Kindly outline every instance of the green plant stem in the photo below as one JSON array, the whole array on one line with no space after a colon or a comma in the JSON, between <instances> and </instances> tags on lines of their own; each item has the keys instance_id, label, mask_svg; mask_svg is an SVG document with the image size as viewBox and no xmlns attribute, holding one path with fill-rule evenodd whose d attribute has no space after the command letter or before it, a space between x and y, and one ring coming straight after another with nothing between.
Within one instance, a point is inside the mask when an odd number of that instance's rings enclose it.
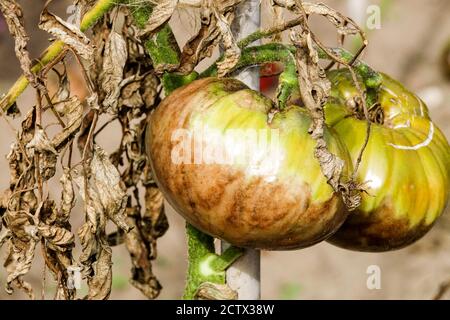
<instances>
[{"instance_id":1,"label":"green plant stem","mask_svg":"<svg viewBox=\"0 0 450 320\"><path fill-rule=\"evenodd\" d=\"M173 71L179 67L181 60L181 52L175 38L173 32L168 23L166 23L154 33L147 37L144 41L144 46L152 61L155 71L159 74ZM150 2L145 2L141 0L127 0L129 4L136 7L132 11L132 12L135 23L141 29L145 27L153 10L153 7Z\"/></svg>"},{"instance_id":2,"label":"green plant stem","mask_svg":"<svg viewBox=\"0 0 450 320\"><path fill-rule=\"evenodd\" d=\"M191 300L195 298L195 294L199 286L205 282L209 282L219 284L225 284L226 280L226 275L225 270L244 253L243 249L235 247L229 247L223 254L219 255L215 254L214 247L214 238L203 233L187 223L186 225L188 242L188 257L189 255L188 266L187 280L183 299Z\"/></svg>"},{"instance_id":3,"label":"green plant stem","mask_svg":"<svg viewBox=\"0 0 450 320\"><path fill-rule=\"evenodd\" d=\"M181 60L181 53L176 41L175 37L168 23L166 23L155 33L144 40L144 47L152 62L154 68L157 73L162 75L161 79L166 96L168 95L174 90L182 85L190 83L199 76L195 71L187 75L183 75L172 72L179 67ZM142 2L142 0L127 0L129 4L135 6L135 9L132 11L135 24L140 28L144 28L153 10L149 2Z\"/></svg>"},{"instance_id":4,"label":"green plant stem","mask_svg":"<svg viewBox=\"0 0 450 320\"><path fill-rule=\"evenodd\" d=\"M366 85L368 88L377 89L380 85L382 80L382 76L360 60L355 59L355 56L351 53L342 48L331 48L332 53L340 58L347 63L353 62L353 66L359 74L364 80ZM258 40L272 36L272 35L294 27L300 24L304 18L298 17L288 21L281 25L267 29L254 32L238 42L239 48L243 49L247 47L252 43ZM322 59L327 59L329 58L328 54L319 47L316 47L319 53L319 57ZM295 47L287 45L279 45L284 47L295 55ZM278 45L276 44L268 44L271 45ZM219 61L223 58L222 56Z\"/></svg>"},{"instance_id":5,"label":"green plant stem","mask_svg":"<svg viewBox=\"0 0 450 320\"><path fill-rule=\"evenodd\" d=\"M163 87L166 95L167 95L171 94L174 90L195 80L198 78L198 73L194 71L189 74L185 75L176 73L171 73L167 72L163 74L162 81Z\"/></svg>"},{"instance_id":6,"label":"green plant stem","mask_svg":"<svg viewBox=\"0 0 450 320\"><path fill-rule=\"evenodd\" d=\"M94 25L99 19L115 5L123 1L124 0L98 0L94 6L83 16L80 26L80 30L84 32ZM1 111L6 112L14 104L16 100L28 86L29 82L23 74L19 78L10 89L6 95L0 100ZM47 65L55 60L61 53L64 49L65 43L59 40L57 40L50 45L44 52L39 59L37 64L32 67L31 70L35 75Z\"/></svg>"},{"instance_id":7,"label":"green plant stem","mask_svg":"<svg viewBox=\"0 0 450 320\"><path fill-rule=\"evenodd\" d=\"M250 66L273 62L280 62L284 63L293 61L296 50L295 46L276 43L263 44L265 45L247 47L242 50L240 59L234 68L229 71L229 74L237 70ZM362 77L367 87L372 88L377 88L381 83L381 75L366 64L360 60L356 60L353 65L354 68L357 74ZM344 61L350 63L354 57L351 53L341 48L331 48L330 50ZM217 76L217 62L219 62L223 59L222 55L218 60L207 69L200 74L200 78L213 76ZM319 48L318 47L319 58L324 59L329 59L327 53Z\"/></svg>"},{"instance_id":8,"label":"green plant stem","mask_svg":"<svg viewBox=\"0 0 450 320\"><path fill-rule=\"evenodd\" d=\"M228 71L231 73L240 69L251 66L258 65L270 62L280 62L284 63L288 60L294 58L293 53L288 46L281 44L275 43L271 43L258 46L246 47L241 51L241 55L239 61L234 68ZM217 62L223 61L223 54L219 59L208 68L200 74L200 78L209 77L213 77L217 76Z\"/></svg>"},{"instance_id":9,"label":"green plant stem","mask_svg":"<svg viewBox=\"0 0 450 320\"><path fill-rule=\"evenodd\" d=\"M285 107L292 94L299 90L298 79L296 72L295 62L294 57L296 50L295 46L276 43L271 43L262 45L243 48L239 61L234 68L228 71L231 73L243 68L251 66L274 62L280 62L284 64L285 68L284 72L280 76L280 83L277 92L278 105L281 109ZM353 65L354 70L363 80L367 88L376 90L381 84L382 76L360 60L355 60ZM341 48L331 48L330 50L348 64L354 60L354 55ZM213 64L207 69L199 75L200 78L217 76L217 63L223 59L223 55ZM317 47L320 59L329 59L328 53ZM254 40L258 38L257 35L250 39Z\"/></svg>"},{"instance_id":10,"label":"green plant stem","mask_svg":"<svg viewBox=\"0 0 450 320\"><path fill-rule=\"evenodd\" d=\"M277 90L277 103L280 110L284 109L287 105L289 99L294 92L299 91L298 83L298 79L296 65L293 59L288 59L285 63L283 72L279 75L279 84Z\"/></svg>"}]
</instances>

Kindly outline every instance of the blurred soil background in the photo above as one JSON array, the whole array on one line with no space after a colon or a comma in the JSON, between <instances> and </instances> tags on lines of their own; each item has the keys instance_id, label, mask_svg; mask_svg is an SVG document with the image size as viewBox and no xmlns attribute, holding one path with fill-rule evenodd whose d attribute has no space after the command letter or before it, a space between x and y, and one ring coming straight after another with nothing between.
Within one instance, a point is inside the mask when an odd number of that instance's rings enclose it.
<instances>
[{"instance_id":1,"label":"blurred soil background","mask_svg":"<svg viewBox=\"0 0 450 320\"><path fill-rule=\"evenodd\" d=\"M433 230L414 245L398 251L377 254L346 251L325 243L304 250L283 252L263 252L261 280L263 299L431 299L439 289L440 284L450 279L450 216L448 208ZM441 53L450 39L450 0L323 0L326 4L339 10L364 26L369 16L366 11L369 5L377 5L381 10L381 29L367 30L370 44L363 56L364 60L376 69L391 74L426 101L433 119L450 139L450 81L446 80L442 68ZM187 262L184 222L172 209L167 207L170 229L158 242L158 257L154 264L154 272L164 287L158 299L178 299L182 293ZM142 294L128 283L131 265L127 251L122 246L113 248L114 272L112 299L143 299ZM14 46L2 17L0 17L0 94L6 92L20 74L20 69L14 53ZM47 47L49 35L37 28L43 0L21 0L26 18L26 26L31 38L29 47L32 57L38 57L41 51ZM3 190L8 185L9 175L6 157L14 137L14 132L3 119L0 119L0 186ZM180 46L193 34L185 31L192 28L192 13L180 11L172 21ZM312 21L313 28L328 45L336 45L336 37L325 21L318 17ZM38 294L42 283L42 260L38 250L32 270L26 277ZM97 140L106 150L113 151L120 140L114 126L110 126ZM83 96L85 92L82 76L74 62L69 59L70 80L77 95ZM366 285L367 267L377 265L381 270L381 290L369 290ZM0 269L0 299L25 299L25 295L18 291L9 297L3 289L6 275L4 269ZM28 89L17 102L23 113L34 104L34 92ZM71 1L61 0L52 2L51 10L63 18L71 14L66 10ZM47 298L52 298L55 284L48 273L44 291ZM78 229L82 218L81 201L78 201L76 212L80 215L72 217L72 225ZM270 25L271 19L268 13L263 12L263 26ZM354 49L356 44L349 40L348 49ZM79 297L87 290L84 286L80 291ZM18 120L11 122L17 128ZM444 298L450 298L448 293Z\"/></svg>"}]
</instances>

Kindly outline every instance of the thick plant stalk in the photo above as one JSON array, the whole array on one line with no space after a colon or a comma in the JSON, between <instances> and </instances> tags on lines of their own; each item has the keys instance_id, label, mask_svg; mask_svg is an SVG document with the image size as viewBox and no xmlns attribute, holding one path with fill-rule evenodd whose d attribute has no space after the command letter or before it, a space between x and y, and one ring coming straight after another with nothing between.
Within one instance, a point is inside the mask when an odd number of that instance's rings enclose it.
<instances>
[{"instance_id":1,"label":"thick plant stalk","mask_svg":"<svg viewBox=\"0 0 450 320\"><path fill-rule=\"evenodd\" d=\"M260 280L260 251L255 249L247 249L241 258L228 268L226 275L226 280L229 287L236 291L240 300L259 300L261 295ZM248 0L240 4L236 10L236 17L232 26L233 34L236 39L241 39L259 30L260 28L260 0ZM242 81L252 89L259 90L259 69L253 68L251 69L242 71L236 78ZM229 250L229 244L222 242L222 250Z\"/></svg>"},{"instance_id":2,"label":"thick plant stalk","mask_svg":"<svg viewBox=\"0 0 450 320\"><path fill-rule=\"evenodd\" d=\"M290 45L275 43L271 43L262 45L247 47L242 49L239 61L235 67L229 71L230 73L246 67L272 62L281 62L284 64L290 64L295 62L294 57L296 48L294 46ZM372 69L366 64L360 60L356 60L353 65L355 72L364 80L364 84L369 88L378 88L381 83L382 79L381 75ZM342 48L329 48L332 52L346 62L350 62L354 59L354 55ZM201 78L206 77L217 76L217 62L213 64L199 75ZM317 48L320 59L327 59L329 58L326 52ZM222 60L222 57L217 60Z\"/></svg>"},{"instance_id":3,"label":"thick plant stalk","mask_svg":"<svg viewBox=\"0 0 450 320\"><path fill-rule=\"evenodd\" d=\"M104 14L117 4L124 0L99 0L83 17L80 26L80 30L84 32L94 25ZM1 112L5 112L14 104L16 100L28 86L29 81L23 74L14 84L9 91L0 101ZM35 75L47 65L55 60L63 51L65 43L59 40L54 42L47 48L39 59L39 62L32 67L31 70Z\"/></svg>"},{"instance_id":4,"label":"thick plant stalk","mask_svg":"<svg viewBox=\"0 0 450 320\"><path fill-rule=\"evenodd\" d=\"M168 23L164 23L158 31L145 37L145 41L144 45L147 52L152 60L153 66L156 72L160 74L169 71L175 70L180 65L180 55L181 53L176 41L175 37ZM132 12L135 24L141 29L144 29L153 11L153 8L150 2L144 2L140 0L124 0L133 7Z\"/></svg>"},{"instance_id":5,"label":"thick plant stalk","mask_svg":"<svg viewBox=\"0 0 450 320\"><path fill-rule=\"evenodd\" d=\"M279 86L277 92L277 104L280 109L283 109L291 96L299 96L299 88L294 57L295 51L295 46L276 43L268 43L270 44L259 45L243 48L238 63L228 72L231 73L247 67L273 62L280 62L284 65L285 69L280 75L279 80ZM354 65L354 69L357 75L361 77L365 85L369 89L375 89L368 92L373 92L381 86L382 76L360 60L355 60ZM328 49L344 61L349 62L354 60L354 55L347 51L341 48L330 48ZM201 79L205 77L217 76L217 61L199 75ZM323 59L329 58L326 52L318 48L319 57ZM368 93L367 99L369 102L372 97ZM257 36L251 35L249 38L255 39ZM222 57L217 60L221 61ZM247 41L245 39L241 42Z\"/></svg>"},{"instance_id":6,"label":"thick plant stalk","mask_svg":"<svg viewBox=\"0 0 450 320\"><path fill-rule=\"evenodd\" d=\"M203 233L187 223L188 253L189 261L186 286L183 298L190 300L198 298L197 292L203 283L210 283L220 285L225 285L225 270L237 260L242 255L243 250L239 248L231 246L220 255L215 254L214 242L214 238L208 235Z\"/></svg>"}]
</instances>

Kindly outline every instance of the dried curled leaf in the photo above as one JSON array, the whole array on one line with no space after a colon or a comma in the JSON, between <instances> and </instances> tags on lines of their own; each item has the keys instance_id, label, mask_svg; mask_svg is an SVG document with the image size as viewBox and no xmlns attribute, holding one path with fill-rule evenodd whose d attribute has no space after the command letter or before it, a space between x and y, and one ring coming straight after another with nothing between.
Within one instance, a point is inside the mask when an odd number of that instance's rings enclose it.
<instances>
[{"instance_id":1,"label":"dried curled leaf","mask_svg":"<svg viewBox=\"0 0 450 320\"><path fill-rule=\"evenodd\" d=\"M43 152L48 152L52 153L57 154L57 152L43 129L38 129L35 133L35 134L32 140L28 143L26 147L29 149L42 153Z\"/></svg>"},{"instance_id":2,"label":"dried curled leaf","mask_svg":"<svg viewBox=\"0 0 450 320\"><path fill-rule=\"evenodd\" d=\"M85 190L85 181L84 177L80 171L75 171L73 176L76 183L80 190L80 194L88 205L88 217L96 230L98 227L97 223L100 222L100 226L103 226L104 222L97 219L104 215L110 219L120 228L127 232L131 228L126 224L124 212L127 200L126 194L121 185L120 175L116 167L112 164L107 155L97 144L95 146L90 168L91 176L88 180L88 191ZM86 194L91 198L85 199Z\"/></svg>"},{"instance_id":3,"label":"dried curled leaf","mask_svg":"<svg viewBox=\"0 0 450 320\"><path fill-rule=\"evenodd\" d=\"M80 262L84 265L84 273L88 280L89 290L88 299L108 299L111 288L112 271L111 270L111 251L107 244L105 236L106 219L109 218L120 228L126 232L130 231L130 227L125 219L124 211L127 199L126 194L122 188L120 179L120 175L116 167L112 164L107 155L99 146L95 145L93 151L93 157L90 163L89 177L85 178L82 171L74 169L72 173L73 179L79 188L80 193L86 204L86 221L78 232L81 241L82 251L80 258Z\"/></svg>"},{"instance_id":4,"label":"dried curled leaf","mask_svg":"<svg viewBox=\"0 0 450 320\"><path fill-rule=\"evenodd\" d=\"M159 85L159 81L157 77L153 74L149 74L144 78L142 82L141 87L143 90L142 94L142 98L144 103L142 107L146 109L149 109L155 106L156 100L159 92L158 89Z\"/></svg>"},{"instance_id":5,"label":"dried curled leaf","mask_svg":"<svg viewBox=\"0 0 450 320\"><path fill-rule=\"evenodd\" d=\"M25 291L31 299L34 299L33 291L31 287L27 282L23 281L22 276L28 273L31 268L32 262L34 258L35 248L39 240L33 235L34 229L30 228L28 232L31 236L28 242L27 242L22 249L14 245L14 241L10 239L7 256L4 265L8 273L5 290L10 295L13 291L12 285L15 284L19 288Z\"/></svg>"},{"instance_id":6,"label":"dried curled leaf","mask_svg":"<svg viewBox=\"0 0 450 320\"><path fill-rule=\"evenodd\" d=\"M47 240L47 244L52 250L59 251L63 252L72 248L74 244L74 237L73 233L66 229L61 227L45 225L43 224L38 227L39 234Z\"/></svg>"},{"instance_id":7,"label":"dried curled leaf","mask_svg":"<svg viewBox=\"0 0 450 320\"><path fill-rule=\"evenodd\" d=\"M69 168L64 168L64 172L60 179L60 184L61 182L62 188L60 206L60 212L61 220L66 220L69 218L71 210L72 210L75 204L75 194L73 186L72 177Z\"/></svg>"},{"instance_id":8,"label":"dried curled leaf","mask_svg":"<svg viewBox=\"0 0 450 320\"><path fill-rule=\"evenodd\" d=\"M43 129L37 129L32 140L26 145L27 149L31 150L31 156L35 151L40 155L39 168L41 177L44 181L50 179L55 174L56 170L57 156L58 154L54 147L53 143L48 139L47 135Z\"/></svg>"},{"instance_id":9,"label":"dried curled leaf","mask_svg":"<svg viewBox=\"0 0 450 320\"><path fill-rule=\"evenodd\" d=\"M148 237L147 239L148 241L152 240L156 244L155 240L165 234L169 226L164 210L164 198L162 193L156 185L155 183L151 183L146 185L145 196L145 211L142 220L143 234ZM153 254L156 259L156 246L153 251Z\"/></svg>"},{"instance_id":10,"label":"dried curled leaf","mask_svg":"<svg viewBox=\"0 0 450 320\"><path fill-rule=\"evenodd\" d=\"M89 288L88 294L84 299L99 300L108 299L111 290L112 280L112 271L111 250L108 246L102 239L102 234L104 234L104 225L96 230L90 221L86 221L81 227L78 232L82 248L82 252L80 256L80 262L84 267L82 271L87 280Z\"/></svg>"},{"instance_id":11,"label":"dried curled leaf","mask_svg":"<svg viewBox=\"0 0 450 320\"><path fill-rule=\"evenodd\" d=\"M134 208L128 208L127 211L129 223L133 226L132 230L125 235L125 243L132 259L132 275L130 281L131 284L142 292L148 299L153 299L157 297L161 289L161 285L153 274L151 264L152 246L143 236L140 226L140 213Z\"/></svg>"},{"instance_id":12,"label":"dried curled leaf","mask_svg":"<svg viewBox=\"0 0 450 320\"><path fill-rule=\"evenodd\" d=\"M29 216L25 212L21 211L8 211L3 218L6 225L11 234L14 238L15 242L15 245L23 249L25 248L27 243L29 239L29 234L26 230L32 226L29 220Z\"/></svg>"},{"instance_id":13,"label":"dried curled leaf","mask_svg":"<svg viewBox=\"0 0 450 320\"><path fill-rule=\"evenodd\" d=\"M57 112L63 117L67 117L68 122L61 132L55 135L52 140L52 144L55 150L59 151L66 146L68 142L72 140L74 136L79 130L81 126L82 122L83 108L82 104L78 97L72 96L67 102L58 104L59 106Z\"/></svg>"},{"instance_id":14,"label":"dried curled leaf","mask_svg":"<svg viewBox=\"0 0 450 320\"><path fill-rule=\"evenodd\" d=\"M224 38L223 42L227 58L227 62L223 62L221 74L222 76L225 69L236 63L236 58L240 56L240 50L236 45L229 28L229 26L234 17L233 10L243 0L227 0L223 1L211 2L206 1L201 3L200 21L201 25L196 35L189 39L183 49L181 57L181 62L178 71L184 74L190 73L201 60L212 55L214 48L218 45L221 40L221 34Z\"/></svg>"},{"instance_id":15,"label":"dried curled leaf","mask_svg":"<svg viewBox=\"0 0 450 320\"><path fill-rule=\"evenodd\" d=\"M128 56L127 45L122 35L113 30L112 29L106 42L103 57L103 66L100 75L101 86L106 95L102 103L104 108L112 113L117 113L118 98L121 90L121 83L123 79L123 72Z\"/></svg>"},{"instance_id":16,"label":"dried curled leaf","mask_svg":"<svg viewBox=\"0 0 450 320\"><path fill-rule=\"evenodd\" d=\"M189 39L183 48L181 58L180 66L178 71L184 74L190 73L200 61L207 57L211 56L213 51L220 39L220 31L217 26L217 22L216 18L208 8L204 8L201 13L201 25L196 35Z\"/></svg>"},{"instance_id":17,"label":"dried curled leaf","mask_svg":"<svg viewBox=\"0 0 450 320\"><path fill-rule=\"evenodd\" d=\"M105 245L100 244L100 251L97 255L96 260L92 264L92 268L94 276L89 276L87 282L88 282L89 290L87 297L87 299L94 300L103 300L108 299L111 291L112 277L112 252L110 248Z\"/></svg>"},{"instance_id":18,"label":"dried curled leaf","mask_svg":"<svg viewBox=\"0 0 450 320\"><path fill-rule=\"evenodd\" d=\"M91 260L95 261L98 250L98 246L95 235L96 231L93 225L88 221L79 228L77 233L80 240L81 246L81 253L79 258L80 262L84 267L83 272L85 276L89 276L93 273L91 267Z\"/></svg>"},{"instance_id":19,"label":"dried curled leaf","mask_svg":"<svg viewBox=\"0 0 450 320\"><path fill-rule=\"evenodd\" d=\"M217 63L218 71L218 77L223 77L232 69L236 66L239 61L241 51L236 42L233 36L230 25L233 19L233 15L232 13L228 15L228 20L223 14L219 13L217 9L213 9L214 13L217 20L217 26L220 32L222 37L223 45L225 51L223 60Z\"/></svg>"},{"instance_id":20,"label":"dried curled leaf","mask_svg":"<svg viewBox=\"0 0 450 320\"><path fill-rule=\"evenodd\" d=\"M24 25L22 8L20 6L15 0L2 0L0 3L0 11L2 12L11 34L14 38L15 42L15 52L25 76L32 84L36 85L36 81L35 76L30 69L32 65L29 53L26 48L29 38L25 30Z\"/></svg>"},{"instance_id":21,"label":"dried curled leaf","mask_svg":"<svg viewBox=\"0 0 450 320\"><path fill-rule=\"evenodd\" d=\"M47 199L42 202L38 209L38 213L39 221L36 221L37 227L33 226L36 230L36 234L41 240L42 250L47 267L51 272L58 283L57 293L55 298L62 299L73 299L75 296L75 290L72 288L68 288L69 274L68 268L73 264L72 250L74 246L74 235L71 231L70 224L67 217L63 215L57 209L55 201Z\"/></svg>"},{"instance_id":22,"label":"dried curled leaf","mask_svg":"<svg viewBox=\"0 0 450 320\"><path fill-rule=\"evenodd\" d=\"M120 228L126 232L128 232L130 228L125 221L125 217L124 213L127 200L126 194L122 187L120 174L115 166L111 162L107 154L98 146L94 146L94 155L91 162L92 178L93 184L97 190L101 204L109 218Z\"/></svg>"},{"instance_id":23,"label":"dried curled leaf","mask_svg":"<svg viewBox=\"0 0 450 320\"><path fill-rule=\"evenodd\" d=\"M141 107L144 103L142 96L140 93L141 83L140 81L133 81L123 87L122 92L120 98L120 104L127 107L131 108L135 108L137 109Z\"/></svg>"},{"instance_id":24,"label":"dried curled leaf","mask_svg":"<svg viewBox=\"0 0 450 320\"><path fill-rule=\"evenodd\" d=\"M45 6L42 12L40 17L39 28L49 33L59 40L63 41L66 44L74 50L78 55L86 60L90 61L93 57L94 53L94 49L90 43L90 41L78 27L74 25L64 21L59 17L49 12Z\"/></svg>"},{"instance_id":25,"label":"dried curled leaf","mask_svg":"<svg viewBox=\"0 0 450 320\"><path fill-rule=\"evenodd\" d=\"M238 300L238 295L237 291L231 289L228 285L224 284L218 284L210 282L203 282L198 288L195 294L195 299L200 300Z\"/></svg>"}]
</instances>

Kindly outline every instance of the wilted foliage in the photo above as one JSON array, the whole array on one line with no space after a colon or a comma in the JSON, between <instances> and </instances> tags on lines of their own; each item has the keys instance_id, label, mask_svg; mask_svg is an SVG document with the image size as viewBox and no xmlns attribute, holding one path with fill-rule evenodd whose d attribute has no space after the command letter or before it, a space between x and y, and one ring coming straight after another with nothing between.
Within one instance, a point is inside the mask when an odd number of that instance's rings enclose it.
<instances>
[{"instance_id":1,"label":"wilted foliage","mask_svg":"<svg viewBox=\"0 0 450 320\"><path fill-rule=\"evenodd\" d=\"M11 172L10 185L1 195L1 245L5 245L7 255L4 265L8 275L5 289L10 293L16 288L22 289L33 299L33 288L22 279L31 268L36 249L40 243L47 268L58 283L55 299L72 299L76 297L75 288L69 285L69 268L79 267L89 287L86 299L104 299L110 296L112 280L111 246L125 244L132 260L131 283L149 298L155 298L162 288L152 272L151 263L156 257L156 239L164 234L168 227L163 208L163 198L152 179L144 150L143 136L145 127L146 115L158 103L160 90L159 80L155 75L151 61L145 57L144 47L137 37L138 29L134 24L128 7L118 7L103 17L94 28L93 38L89 39L77 26L66 22L49 11L46 5L43 9L39 27L64 43L64 52L74 55L84 74L89 93L85 101L72 94L62 53L51 65L37 74L30 71L31 64L26 47L28 38L23 25L21 7L14 1L5 1L1 8L16 42L16 52L24 71L37 93L36 105L26 114L8 157ZM105 128L96 128L100 117L119 121L122 128L122 137L118 149L109 156L96 142L96 135ZM78 192L84 203L85 222L78 230L72 230L69 219L75 205ZM49 197L46 183L51 178L59 178L61 185L61 198L59 202ZM58 133L50 135L43 120L44 112L52 112L61 127ZM53 70L59 79L56 93L51 97L47 88L47 76ZM93 1L75 1L80 11L85 12L93 6ZM79 237L82 248L80 257L73 256L72 252L75 242L75 236ZM81 163L71 163L76 143L79 148ZM117 226L117 231L107 235L106 226L109 219ZM139 197L138 188L145 189L145 200ZM57 166L62 168L62 176L55 177Z\"/></svg>"}]
</instances>

